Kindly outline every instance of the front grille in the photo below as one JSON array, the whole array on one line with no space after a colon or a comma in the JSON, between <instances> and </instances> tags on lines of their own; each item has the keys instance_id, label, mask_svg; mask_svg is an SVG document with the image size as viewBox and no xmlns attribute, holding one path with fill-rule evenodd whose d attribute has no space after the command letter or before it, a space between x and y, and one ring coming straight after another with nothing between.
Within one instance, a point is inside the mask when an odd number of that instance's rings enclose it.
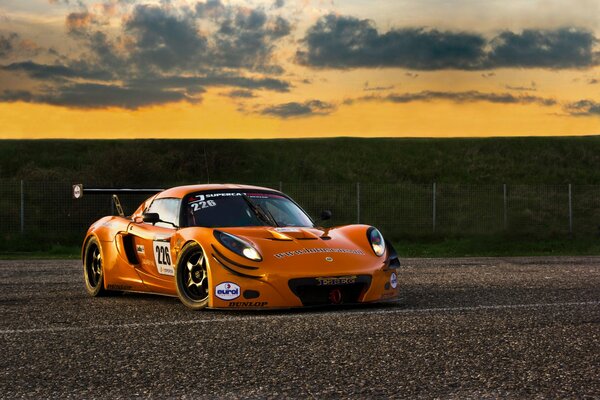
<instances>
[{"instance_id":1,"label":"front grille","mask_svg":"<svg viewBox=\"0 0 600 400\"><path fill-rule=\"evenodd\" d=\"M301 301L304 306L312 306L336 304L346 304L357 303L370 286L371 280L371 276L367 275L357 275L359 276L300 278L292 279L288 282L291 290ZM339 291L339 293L332 294L333 291Z\"/></svg>"}]
</instances>

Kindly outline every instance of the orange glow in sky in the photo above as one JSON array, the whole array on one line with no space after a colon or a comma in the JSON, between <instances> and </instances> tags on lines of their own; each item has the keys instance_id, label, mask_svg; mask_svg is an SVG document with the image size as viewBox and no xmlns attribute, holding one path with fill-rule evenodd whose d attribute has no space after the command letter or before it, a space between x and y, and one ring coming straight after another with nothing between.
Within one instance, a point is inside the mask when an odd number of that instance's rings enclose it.
<instances>
[{"instance_id":1,"label":"orange glow in sky","mask_svg":"<svg viewBox=\"0 0 600 400\"><path fill-rule=\"evenodd\" d=\"M600 135L600 2L586 0L457 1L351 0L329 2L314 0L190 0L125 2L119 0L87 1L5 0L0 9L0 138L271 138L335 136L390 137Z\"/></svg>"}]
</instances>

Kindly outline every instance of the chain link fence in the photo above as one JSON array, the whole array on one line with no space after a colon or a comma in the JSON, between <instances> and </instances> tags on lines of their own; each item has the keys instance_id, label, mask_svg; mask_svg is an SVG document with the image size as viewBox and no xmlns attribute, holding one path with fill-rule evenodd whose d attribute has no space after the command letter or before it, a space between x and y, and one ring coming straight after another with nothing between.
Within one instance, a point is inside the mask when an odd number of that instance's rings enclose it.
<instances>
[{"instance_id":1,"label":"chain link fence","mask_svg":"<svg viewBox=\"0 0 600 400\"><path fill-rule=\"evenodd\" d=\"M487 185L429 184L301 183L272 182L255 184L284 191L294 199L316 220L326 208L334 213L330 225L361 223L377 226L389 238L396 239L432 236L519 235L537 238L544 238L565 235L600 235L600 185ZM80 200L72 200L72 182L40 182L0 180L0 223L5 244L34 239L45 244L78 245L89 225L100 217L115 213L110 194L86 195ZM132 213L148 195L123 194L118 195L126 213ZM173 185L155 185L159 188ZM95 187L90 183L85 187Z\"/></svg>"}]
</instances>

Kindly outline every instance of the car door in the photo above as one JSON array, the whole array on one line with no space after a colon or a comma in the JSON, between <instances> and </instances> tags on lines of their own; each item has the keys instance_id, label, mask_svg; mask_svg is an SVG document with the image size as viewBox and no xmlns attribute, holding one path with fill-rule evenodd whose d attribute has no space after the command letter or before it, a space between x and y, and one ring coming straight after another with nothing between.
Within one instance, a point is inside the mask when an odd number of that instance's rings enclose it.
<instances>
[{"instance_id":1,"label":"car door","mask_svg":"<svg viewBox=\"0 0 600 400\"><path fill-rule=\"evenodd\" d=\"M142 280L149 290L161 293L173 294L175 290L174 279L174 260L172 254L172 239L178 228L179 222L180 199L174 198L161 198L153 200L145 212L158 214L161 222L147 223L139 219L130 224L129 233L133 236L135 249L140 262L136 266Z\"/></svg>"}]
</instances>

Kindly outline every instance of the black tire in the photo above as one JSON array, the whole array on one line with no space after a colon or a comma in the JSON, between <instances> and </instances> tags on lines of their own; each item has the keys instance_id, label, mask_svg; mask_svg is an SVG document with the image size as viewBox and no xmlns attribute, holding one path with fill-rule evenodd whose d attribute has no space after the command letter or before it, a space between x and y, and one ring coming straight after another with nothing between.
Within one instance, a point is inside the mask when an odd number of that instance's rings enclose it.
<instances>
[{"instance_id":1,"label":"black tire","mask_svg":"<svg viewBox=\"0 0 600 400\"><path fill-rule=\"evenodd\" d=\"M179 298L184 305L195 310L205 309L208 305L210 290L208 279L208 267L204 253L200 245L195 242L190 242L184 246L180 254L175 270L175 276L177 293Z\"/></svg>"},{"instance_id":2,"label":"black tire","mask_svg":"<svg viewBox=\"0 0 600 400\"><path fill-rule=\"evenodd\" d=\"M104 288L104 272L101 248L98 241L94 236L86 243L83 260L83 271L86 290L93 297L105 295L106 291Z\"/></svg>"}]
</instances>

